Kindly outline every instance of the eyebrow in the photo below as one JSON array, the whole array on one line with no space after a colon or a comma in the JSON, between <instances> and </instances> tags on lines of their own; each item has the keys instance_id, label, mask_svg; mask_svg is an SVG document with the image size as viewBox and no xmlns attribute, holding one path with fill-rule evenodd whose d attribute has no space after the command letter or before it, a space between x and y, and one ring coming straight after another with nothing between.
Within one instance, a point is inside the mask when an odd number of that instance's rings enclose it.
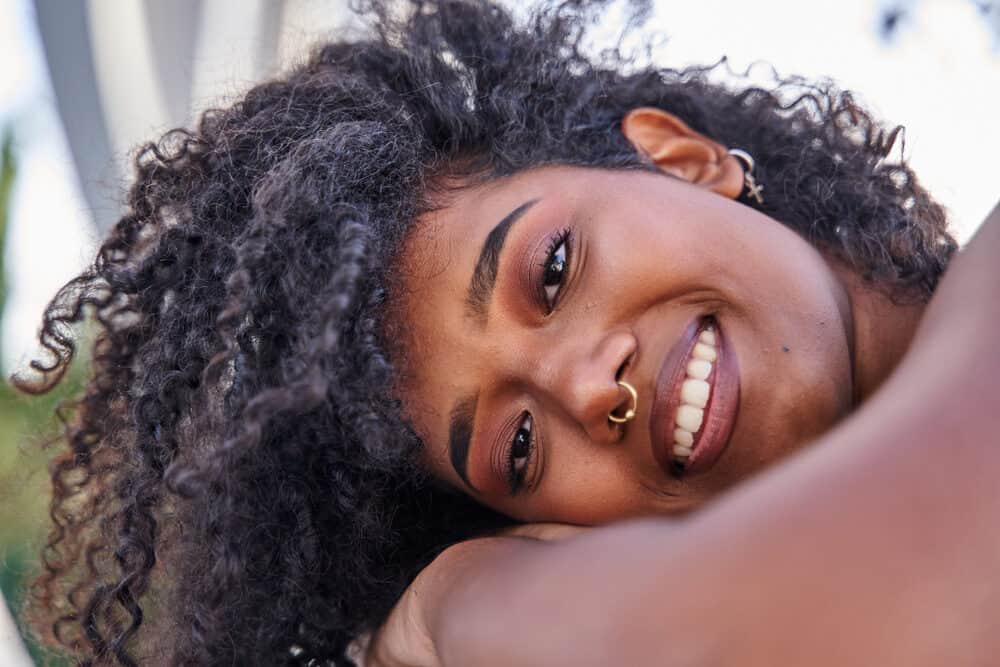
<instances>
[{"instance_id":1,"label":"eyebrow","mask_svg":"<svg viewBox=\"0 0 1000 667\"><path fill-rule=\"evenodd\" d=\"M501 220L490 232L485 239L474 268L466 298L467 313L479 323L485 323L496 280L500 255L509 231L514 223L539 200L535 199L521 204Z\"/></svg>"},{"instance_id":2,"label":"eyebrow","mask_svg":"<svg viewBox=\"0 0 1000 667\"><path fill-rule=\"evenodd\" d=\"M468 455L473 429L474 417L478 400L478 395L463 397L457 401L451 411L449 418L449 456L452 466L458 475L471 489L476 490L469 480L468 473Z\"/></svg>"}]
</instances>

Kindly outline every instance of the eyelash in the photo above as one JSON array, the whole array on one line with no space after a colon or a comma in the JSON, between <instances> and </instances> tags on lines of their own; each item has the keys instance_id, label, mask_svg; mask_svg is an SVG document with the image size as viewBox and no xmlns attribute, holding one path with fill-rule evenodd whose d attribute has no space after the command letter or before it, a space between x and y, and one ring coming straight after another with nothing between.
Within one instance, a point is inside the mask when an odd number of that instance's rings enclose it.
<instances>
[{"instance_id":1,"label":"eyelash","mask_svg":"<svg viewBox=\"0 0 1000 667\"><path fill-rule=\"evenodd\" d=\"M524 482L524 476L534 450L534 428L533 419L529 413L524 413L517 423L517 429L510 441L507 456L507 480L512 494L517 494L521 489ZM516 441L523 431L527 431L526 451L518 452ZM525 461L519 470L516 462L521 459ZM526 423L530 426L526 429L522 426Z\"/></svg>"},{"instance_id":2,"label":"eyelash","mask_svg":"<svg viewBox=\"0 0 1000 667\"><path fill-rule=\"evenodd\" d=\"M546 314L551 313L557 302L570 268L571 261L572 235L571 231L568 227L561 230L550 238L544 261L540 265L542 269L538 284L539 297L546 310ZM564 248L564 256L561 273L557 285L558 289L550 304L546 292L546 287L552 287L545 284L549 268L556 259L556 254L560 247Z\"/></svg>"}]
</instances>

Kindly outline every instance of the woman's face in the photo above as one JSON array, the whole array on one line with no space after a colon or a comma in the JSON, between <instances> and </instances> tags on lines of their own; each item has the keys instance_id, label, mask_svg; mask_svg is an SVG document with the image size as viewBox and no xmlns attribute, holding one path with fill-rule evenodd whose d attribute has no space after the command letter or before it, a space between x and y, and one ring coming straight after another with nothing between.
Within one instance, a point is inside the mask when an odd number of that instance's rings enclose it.
<instances>
[{"instance_id":1,"label":"woman's face","mask_svg":"<svg viewBox=\"0 0 1000 667\"><path fill-rule=\"evenodd\" d=\"M845 289L823 257L797 235L765 215L704 188L663 174L548 166L457 192L445 207L420 219L404 253L402 317L406 358L401 390L407 413L426 445L426 464L438 478L499 511L522 520L597 524L633 515L687 511L826 430L852 407L851 319ZM637 390L634 419L620 425L608 419L632 407L631 395L615 381L624 380Z\"/></svg>"}]
</instances>

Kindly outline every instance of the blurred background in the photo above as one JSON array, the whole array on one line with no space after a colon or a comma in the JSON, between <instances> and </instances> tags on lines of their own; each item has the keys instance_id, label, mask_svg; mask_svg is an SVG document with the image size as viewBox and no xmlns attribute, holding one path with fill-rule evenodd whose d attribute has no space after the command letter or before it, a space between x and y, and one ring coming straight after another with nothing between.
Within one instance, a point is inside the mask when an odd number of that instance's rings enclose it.
<instances>
[{"instance_id":1,"label":"blurred background","mask_svg":"<svg viewBox=\"0 0 1000 667\"><path fill-rule=\"evenodd\" d=\"M171 127L189 125L201 109L231 100L252 83L301 59L311 43L338 31L358 28L343 0L0 0L0 362L5 377L32 356L41 310L58 288L90 261L100 238L118 217L134 148ZM657 62L670 66L713 63L725 55L734 71L748 71L766 85L773 66L779 74L831 79L850 90L879 117L906 126L904 155L927 187L948 208L955 235L966 242L1000 196L997 162L1000 144L1000 0L840 0L836 2L700 0L655 0L646 31L659 33L653 53ZM81 386L83 371L76 369L55 395L28 400L0 384L0 666L30 665L40 654L19 637L17 613L45 531L47 494L46 453L37 444L55 429L54 406ZM625 13L612 6L594 37L594 49L614 42ZM625 46L642 47L642 39L631 39Z\"/></svg>"}]
</instances>

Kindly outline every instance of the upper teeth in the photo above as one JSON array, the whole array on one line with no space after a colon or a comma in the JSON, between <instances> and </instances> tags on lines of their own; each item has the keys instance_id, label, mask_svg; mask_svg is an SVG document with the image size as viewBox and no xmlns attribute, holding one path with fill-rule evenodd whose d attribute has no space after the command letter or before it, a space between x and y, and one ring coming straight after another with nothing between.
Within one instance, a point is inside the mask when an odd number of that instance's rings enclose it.
<instances>
[{"instance_id":1,"label":"upper teeth","mask_svg":"<svg viewBox=\"0 0 1000 667\"><path fill-rule=\"evenodd\" d=\"M718 356L716 336L712 325L708 325L699 335L686 368L686 377L681 386L680 398L681 402L676 411L675 422L673 454L681 463L686 462L692 451L695 433L701 428L704 416L704 410L710 396L711 386L707 380L712 371L713 365Z\"/></svg>"}]
</instances>

